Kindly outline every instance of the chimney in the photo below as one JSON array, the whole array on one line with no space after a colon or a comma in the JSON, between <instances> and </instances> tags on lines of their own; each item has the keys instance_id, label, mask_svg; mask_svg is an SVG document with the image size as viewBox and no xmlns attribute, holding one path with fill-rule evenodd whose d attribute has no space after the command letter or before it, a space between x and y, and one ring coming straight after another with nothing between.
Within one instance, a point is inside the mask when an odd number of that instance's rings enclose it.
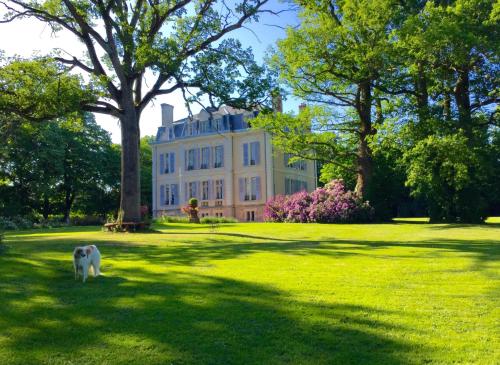
<instances>
[{"instance_id":1,"label":"chimney","mask_svg":"<svg viewBox=\"0 0 500 365\"><path fill-rule=\"evenodd\" d=\"M161 104L162 116L162 126L167 127L165 126L169 126L174 123L173 122L173 111L174 107L169 104L163 103Z\"/></svg>"},{"instance_id":2,"label":"chimney","mask_svg":"<svg viewBox=\"0 0 500 365\"><path fill-rule=\"evenodd\" d=\"M273 96L272 101L272 105L275 113L276 112L281 113L283 112L282 97L280 94L276 94L278 95Z\"/></svg>"},{"instance_id":3,"label":"chimney","mask_svg":"<svg viewBox=\"0 0 500 365\"><path fill-rule=\"evenodd\" d=\"M298 108L299 108L299 113L303 111L307 106L305 103L301 103Z\"/></svg>"}]
</instances>

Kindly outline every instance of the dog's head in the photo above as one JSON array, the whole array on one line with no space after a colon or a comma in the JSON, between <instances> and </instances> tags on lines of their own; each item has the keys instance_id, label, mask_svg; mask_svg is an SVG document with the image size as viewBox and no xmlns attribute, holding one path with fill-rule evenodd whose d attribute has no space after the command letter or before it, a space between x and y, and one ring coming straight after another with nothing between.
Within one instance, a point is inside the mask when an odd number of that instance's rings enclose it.
<instances>
[{"instance_id":1,"label":"dog's head","mask_svg":"<svg viewBox=\"0 0 500 365\"><path fill-rule=\"evenodd\" d=\"M86 256L86 254L83 248L82 248L79 247L74 250L74 256L75 260L79 260L84 257Z\"/></svg>"}]
</instances>

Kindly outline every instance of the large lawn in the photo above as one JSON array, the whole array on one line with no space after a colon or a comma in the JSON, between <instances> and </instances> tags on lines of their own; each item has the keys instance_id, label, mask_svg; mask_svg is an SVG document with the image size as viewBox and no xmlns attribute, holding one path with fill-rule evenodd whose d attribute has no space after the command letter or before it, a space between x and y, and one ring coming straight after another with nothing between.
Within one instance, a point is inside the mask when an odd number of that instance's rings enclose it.
<instances>
[{"instance_id":1,"label":"large lawn","mask_svg":"<svg viewBox=\"0 0 500 365\"><path fill-rule=\"evenodd\" d=\"M372 364L425 363L494 364L500 362L499 324L500 224L495 222L481 226L453 225L430 225L415 221L390 224L368 225L228 224L213 232L210 227L175 224L154 227L157 232L145 234L117 234L101 232L97 227L9 233L6 238L7 249L0 253L0 364L115 364ZM97 244L103 256L102 276L84 283L74 281L71 260L72 247L89 243Z\"/></svg>"}]
</instances>

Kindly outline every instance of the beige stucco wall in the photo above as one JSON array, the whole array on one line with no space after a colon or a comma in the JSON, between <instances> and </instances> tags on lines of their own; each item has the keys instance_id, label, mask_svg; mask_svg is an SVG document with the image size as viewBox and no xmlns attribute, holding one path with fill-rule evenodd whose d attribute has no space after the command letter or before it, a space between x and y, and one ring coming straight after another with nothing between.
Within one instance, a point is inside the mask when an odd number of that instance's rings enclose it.
<instances>
[{"instance_id":1,"label":"beige stucco wall","mask_svg":"<svg viewBox=\"0 0 500 365\"><path fill-rule=\"evenodd\" d=\"M317 186L316 171L316 162L308 160L305 171L284 166L284 153L278 150L274 150L273 157L274 172L273 176L274 186L274 195L285 194L285 178L290 178L308 182L307 183L307 190L310 192L314 190Z\"/></svg>"},{"instance_id":2,"label":"beige stucco wall","mask_svg":"<svg viewBox=\"0 0 500 365\"><path fill-rule=\"evenodd\" d=\"M283 161L284 157L282 152L274 150L272 146L270 136L263 131L255 130L247 130L240 132L206 135L175 140L167 143L154 144L153 149L153 194L155 215L167 214L172 215L181 214L179 208L187 204L184 191L186 182L223 179L225 186L223 206L215 206L215 200L208 200L208 207L203 207L200 200L200 213L212 215L222 212L224 216L233 216L242 221L246 221L246 211L255 211L256 220L261 221L263 217L263 208L266 201L272 196L285 193L285 177L307 181L309 191L313 190L316 186L315 162L307 161L307 170L303 171L285 167ZM220 145L224 145L224 167L185 171L184 151L192 148L213 147ZM260 176L261 184L261 199L254 201L240 201L239 192L239 178L250 178ZM160 185L179 184L179 205L172 207L160 207ZM243 144L260 141L260 164L252 166L243 166ZM175 173L169 174L160 174L159 155L175 151Z\"/></svg>"}]
</instances>

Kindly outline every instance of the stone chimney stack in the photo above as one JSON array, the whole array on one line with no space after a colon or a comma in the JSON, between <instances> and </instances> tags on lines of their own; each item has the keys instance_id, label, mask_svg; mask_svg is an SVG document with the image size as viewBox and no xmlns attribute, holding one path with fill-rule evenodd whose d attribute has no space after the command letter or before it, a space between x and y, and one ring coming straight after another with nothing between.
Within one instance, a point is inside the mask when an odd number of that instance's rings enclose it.
<instances>
[{"instance_id":1,"label":"stone chimney stack","mask_svg":"<svg viewBox=\"0 0 500 365\"><path fill-rule=\"evenodd\" d=\"M169 104L163 103L161 104L162 116L162 126L167 127L172 125L173 123L173 112L174 106L173 106Z\"/></svg>"},{"instance_id":2,"label":"stone chimney stack","mask_svg":"<svg viewBox=\"0 0 500 365\"><path fill-rule=\"evenodd\" d=\"M273 96L272 100L272 104L274 111L274 112L281 113L283 112L283 107L282 96L279 94L275 96Z\"/></svg>"},{"instance_id":3,"label":"stone chimney stack","mask_svg":"<svg viewBox=\"0 0 500 365\"><path fill-rule=\"evenodd\" d=\"M298 108L299 108L299 113L303 111L307 106L307 104L303 103L301 103Z\"/></svg>"}]
</instances>

